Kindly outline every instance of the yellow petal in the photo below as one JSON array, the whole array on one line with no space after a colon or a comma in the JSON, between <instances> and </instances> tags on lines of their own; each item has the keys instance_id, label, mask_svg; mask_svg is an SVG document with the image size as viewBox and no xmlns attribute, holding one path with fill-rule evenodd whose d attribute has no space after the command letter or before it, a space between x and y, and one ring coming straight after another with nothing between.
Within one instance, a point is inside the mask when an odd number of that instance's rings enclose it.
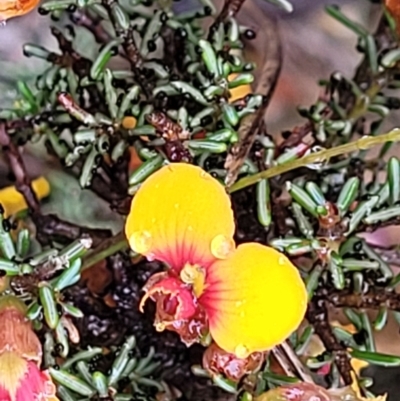
<instances>
[{"instance_id":1,"label":"yellow petal","mask_svg":"<svg viewBox=\"0 0 400 401\"><path fill-rule=\"evenodd\" d=\"M357 401L386 401L387 397L387 395L386 394L377 396L378 397L372 398L366 398L362 396L359 386L357 378L354 372L351 372L352 382L351 386L351 390L353 390L357 397Z\"/></svg>"},{"instance_id":2,"label":"yellow petal","mask_svg":"<svg viewBox=\"0 0 400 401\"><path fill-rule=\"evenodd\" d=\"M239 246L231 256L224 260L218 260L207 269L206 287L199 301L205 308L209 321L211 335L217 344L224 350L235 354L240 357L244 357L250 353L258 351L265 351L284 341L300 324L305 314L307 302L307 295L305 286L296 267L282 254L272 248L254 243L248 243Z\"/></svg>"},{"instance_id":3,"label":"yellow petal","mask_svg":"<svg viewBox=\"0 0 400 401\"><path fill-rule=\"evenodd\" d=\"M143 184L133 199L130 212L128 216L125 228L126 235L133 250L150 258L154 258L169 264L173 268L179 270L183 268L185 264L200 265L206 268L215 258L227 257L234 247L232 238L234 231L234 223L230 200L222 185L210 175L197 166L181 163L175 163L162 168L149 177Z\"/></svg>"},{"instance_id":4,"label":"yellow petal","mask_svg":"<svg viewBox=\"0 0 400 401\"><path fill-rule=\"evenodd\" d=\"M6 217L16 214L26 209L27 209L27 205L22 195L18 192L14 186L10 186L0 190L0 203L3 207L5 212ZM38 198L41 199L49 195L50 190L50 186L48 182L45 178L41 177L32 182L32 186Z\"/></svg>"},{"instance_id":5,"label":"yellow petal","mask_svg":"<svg viewBox=\"0 0 400 401\"><path fill-rule=\"evenodd\" d=\"M22 15L30 12L33 8L39 4L40 0L0 0L0 21L6 20L10 18Z\"/></svg>"},{"instance_id":6,"label":"yellow petal","mask_svg":"<svg viewBox=\"0 0 400 401\"><path fill-rule=\"evenodd\" d=\"M0 370L2 373L0 376L0 394L4 396L4 395L8 394L12 401L16 400L16 395L22 381L27 372L28 368L28 364L26 360L22 358L17 354L13 352L6 351L0 355Z\"/></svg>"},{"instance_id":7,"label":"yellow petal","mask_svg":"<svg viewBox=\"0 0 400 401\"><path fill-rule=\"evenodd\" d=\"M121 122L122 127L128 130L133 129L135 128L137 124L137 120L135 117L131 116L127 116L122 119L122 124Z\"/></svg>"},{"instance_id":8,"label":"yellow petal","mask_svg":"<svg viewBox=\"0 0 400 401\"><path fill-rule=\"evenodd\" d=\"M229 99L229 103L232 103L252 93L252 89L250 85L249 84L245 84L229 90L230 95ZM235 73L233 73L228 76L228 81L232 81L239 74Z\"/></svg>"},{"instance_id":9,"label":"yellow petal","mask_svg":"<svg viewBox=\"0 0 400 401\"><path fill-rule=\"evenodd\" d=\"M0 356L5 350L14 352L18 355L38 363L41 361L42 353L41 343L32 328L31 323L26 317L26 306L17 298L13 296L2 296L0 299L0 322L2 322L2 328L0 331Z\"/></svg>"}]
</instances>

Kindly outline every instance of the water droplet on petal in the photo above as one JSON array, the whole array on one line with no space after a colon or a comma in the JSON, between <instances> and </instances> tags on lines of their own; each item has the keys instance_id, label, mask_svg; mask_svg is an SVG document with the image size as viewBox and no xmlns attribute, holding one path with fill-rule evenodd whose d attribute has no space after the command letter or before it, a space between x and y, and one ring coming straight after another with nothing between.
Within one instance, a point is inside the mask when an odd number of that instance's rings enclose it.
<instances>
[{"instance_id":1,"label":"water droplet on petal","mask_svg":"<svg viewBox=\"0 0 400 401\"><path fill-rule=\"evenodd\" d=\"M219 259L225 259L234 251L235 247L235 243L233 239L223 235L218 235L212 239L211 244L211 252L213 256Z\"/></svg>"},{"instance_id":2,"label":"water droplet on petal","mask_svg":"<svg viewBox=\"0 0 400 401\"><path fill-rule=\"evenodd\" d=\"M235 355L239 358L243 359L247 357L250 353L248 349L245 345L241 344L240 344L236 346L235 351Z\"/></svg>"},{"instance_id":3,"label":"water droplet on petal","mask_svg":"<svg viewBox=\"0 0 400 401\"><path fill-rule=\"evenodd\" d=\"M202 170L200 173L200 177L204 178L208 177L208 176L206 172Z\"/></svg>"},{"instance_id":4,"label":"water droplet on petal","mask_svg":"<svg viewBox=\"0 0 400 401\"><path fill-rule=\"evenodd\" d=\"M150 233L146 231L136 231L130 236L129 240L129 244L133 251L134 251L140 254L144 254L148 252L151 248L152 242L152 238Z\"/></svg>"},{"instance_id":5,"label":"water droplet on petal","mask_svg":"<svg viewBox=\"0 0 400 401\"><path fill-rule=\"evenodd\" d=\"M156 330L156 331L161 332L165 330L166 326L167 325L163 322L156 322L155 321L154 326Z\"/></svg>"},{"instance_id":6,"label":"water droplet on petal","mask_svg":"<svg viewBox=\"0 0 400 401\"><path fill-rule=\"evenodd\" d=\"M285 264L287 260L285 256L280 256L278 260L278 264L283 265Z\"/></svg>"},{"instance_id":7,"label":"water droplet on petal","mask_svg":"<svg viewBox=\"0 0 400 401\"><path fill-rule=\"evenodd\" d=\"M243 303L243 301L236 301L235 303L235 307L237 307L237 308L241 306Z\"/></svg>"},{"instance_id":8,"label":"water droplet on petal","mask_svg":"<svg viewBox=\"0 0 400 401\"><path fill-rule=\"evenodd\" d=\"M0 27L5 27L6 25L6 20L1 20L0 23Z\"/></svg>"},{"instance_id":9,"label":"water droplet on petal","mask_svg":"<svg viewBox=\"0 0 400 401\"><path fill-rule=\"evenodd\" d=\"M174 206L175 209L179 209L180 206L179 203L175 203Z\"/></svg>"},{"instance_id":10,"label":"water droplet on petal","mask_svg":"<svg viewBox=\"0 0 400 401\"><path fill-rule=\"evenodd\" d=\"M147 255L146 256L147 261L152 262L156 259L155 255L152 253L150 253Z\"/></svg>"},{"instance_id":11,"label":"water droplet on petal","mask_svg":"<svg viewBox=\"0 0 400 401\"><path fill-rule=\"evenodd\" d=\"M187 226L188 231L193 231L193 227L189 225L188 228Z\"/></svg>"}]
</instances>

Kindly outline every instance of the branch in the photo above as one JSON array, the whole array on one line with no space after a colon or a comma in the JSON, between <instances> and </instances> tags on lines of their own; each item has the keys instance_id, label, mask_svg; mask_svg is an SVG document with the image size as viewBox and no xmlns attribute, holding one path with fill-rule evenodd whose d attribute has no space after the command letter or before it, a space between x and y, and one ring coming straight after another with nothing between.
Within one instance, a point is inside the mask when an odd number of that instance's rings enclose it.
<instances>
[{"instance_id":1,"label":"branch","mask_svg":"<svg viewBox=\"0 0 400 401\"><path fill-rule=\"evenodd\" d=\"M93 240L94 246L98 245L102 240L112 235L110 230L93 229L81 227L77 225L61 220L55 214L43 215L40 212L40 204L34 191L31 184L31 180L28 175L23 160L17 147L12 141L8 134L4 123L0 123L0 142L11 170L16 179L15 187L23 196L31 213L32 219L37 229L40 242L47 243L49 237L55 237L71 241L88 234Z\"/></svg>"},{"instance_id":2,"label":"branch","mask_svg":"<svg viewBox=\"0 0 400 401\"><path fill-rule=\"evenodd\" d=\"M93 241L93 246L97 246L105 239L111 236L112 234L111 230L105 229L93 229L80 226L60 219L57 215L51 214L43 215L39 213L32 214L32 218L37 228L39 238L41 238L42 242L48 242L46 238L66 240L69 242L77 239L83 236L88 235Z\"/></svg>"},{"instance_id":3,"label":"branch","mask_svg":"<svg viewBox=\"0 0 400 401\"><path fill-rule=\"evenodd\" d=\"M131 65L131 69L135 76L136 81L140 85L148 99L151 95L151 88L149 87L147 79L144 77L140 70L141 65L143 61L142 57L135 43L133 35L133 28L121 29L118 23L114 17L113 8L115 5L115 0L102 0L102 5L107 11L115 31L118 37L122 39L122 45L126 55L127 59Z\"/></svg>"},{"instance_id":4,"label":"branch","mask_svg":"<svg viewBox=\"0 0 400 401\"><path fill-rule=\"evenodd\" d=\"M262 45L268 47L254 50L262 51L265 55L264 63L260 63L263 67L257 80L257 85L255 89L255 93L263 95L264 99L263 103L257 111L243 118L238 131L239 140L236 144L232 146L229 152L224 166L227 171L225 182L228 187L234 183L245 160L248 155L257 135L264 125L264 118L266 110L269 104L277 82L280 73L282 62L282 51L277 25L275 21L263 15L260 24L263 28L262 33L264 37Z\"/></svg>"},{"instance_id":5,"label":"branch","mask_svg":"<svg viewBox=\"0 0 400 401\"><path fill-rule=\"evenodd\" d=\"M271 178L301 167L316 163L323 163L328 162L330 158L352 152L369 149L377 145L383 144L387 142L396 142L400 141L400 129L396 128L388 133L374 137L370 136L365 136L355 141L332 148L323 150L281 165L277 165L259 173L249 176L243 178L228 188L228 192L234 192L256 183L265 178Z\"/></svg>"},{"instance_id":6,"label":"branch","mask_svg":"<svg viewBox=\"0 0 400 401\"><path fill-rule=\"evenodd\" d=\"M35 213L38 213L40 209L39 201L32 187L30 178L27 174L22 158L16 145L12 141L6 130L5 124L0 122L0 143L9 165L15 178L15 187L23 196L30 210Z\"/></svg>"},{"instance_id":7,"label":"branch","mask_svg":"<svg viewBox=\"0 0 400 401\"><path fill-rule=\"evenodd\" d=\"M350 363L350 357L349 357L345 346L340 343L335 336L329 323L326 301L315 296L309 303L306 317L310 324L312 324L316 333L320 338L325 347L326 350L334 356L334 361L343 380L345 385L351 385L352 381L351 372L353 370Z\"/></svg>"},{"instance_id":8,"label":"branch","mask_svg":"<svg viewBox=\"0 0 400 401\"><path fill-rule=\"evenodd\" d=\"M219 25L223 22L229 17L233 17L239 12L245 1L246 0L225 0L222 8L220 12L216 18L214 22L210 27L209 31L208 40L211 41L213 32L218 29Z\"/></svg>"},{"instance_id":9,"label":"branch","mask_svg":"<svg viewBox=\"0 0 400 401\"><path fill-rule=\"evenodd\" d=\"M106 239L99 243L90 253L85 256L83 266L83 270L88 268L120 251L122 251L129 248L124 231L112 237Z\"/></svg>"},{"instance_id":10,"label":"branch","mask_svg":"<svg viewBox=\"0 0 400 401\"><path fill-rule=\"evenodd\" d=\"M386 307L393 311L400 311L400 294L383 289L371 287L371 288L367 293L361 294L351 292L347 290L343 290L341 291L335 290L329 293L325 298L332 306L339 307L374 309L378 309L382 307Z\"/></svg>"}]
</instances>

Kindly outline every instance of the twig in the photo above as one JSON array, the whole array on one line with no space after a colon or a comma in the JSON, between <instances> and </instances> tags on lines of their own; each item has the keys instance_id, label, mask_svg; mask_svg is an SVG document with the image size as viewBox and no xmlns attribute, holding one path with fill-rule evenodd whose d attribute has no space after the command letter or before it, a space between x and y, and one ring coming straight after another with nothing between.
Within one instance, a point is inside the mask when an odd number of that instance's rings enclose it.
<instances>
[{"instance_id":1,"label":"twig","mask_svg":"<svg viewBox=\"0 0 400 401\"><path fill-rule=\"evenodd\" d=\"M0 142L12 172L16 179L15 187L23 196L30 210L32 219L37 228L39 241L47 243L49 237L55 237L68 240L74 240L84 235L89 235L93 240L94 247L103 240L111 235L111 231L98 229L89 229L61 220L55 214L42 215L40 212L40 205L36 195L32 187L30 179L19 151L17 147L12 141L6 130L5 124L0 122Z\"/></svg>"},{"instance_id":2,"label":"twig","mask_svg":"<svg viewBox=\"0 0 400 401\"><path fill-rule=\"evenodd\" d=\"M57 215L51 214L43 215L39 213L31 214L38 231L38 236L42 239L46 238L57 239L72 241L85 235L90 236L93 240L93 246L97 246L99 244L106 238L110 237L112 233L107 229L93 229L84 227L62 220Z\"/></svg>"},{"instance_id":3,"label":"twig","mask_svg":"<svg viewBox=\"0 0 400 401\"><path fill-rule=\"evenodd\" d=\"M35 213L39 212L40 208L38 199L32 187L30 178L27 174L23 161L16 145L11 140L8 134L4 123L0 123L0 145L1 145L7 160L14 175L16 188L24 197L29 209Z\"/></svg>"},{"instance_id":4,"label":"twig","mask_svg":"<svg viewBox=\"0 0 400 401\"><path fill-rule=\"evenodd\" d=\"M282 50L277 25L275 21L263 15L262 24L265 28L262 32L265 40L262 42L266 44L267 49L263 50L265 53L265 61L262 63L263 67L258 78L258 83L255 89L255 93L263 95L264 97L263 103L257 111L243 118L238 131L239 141L230 149L224 166L227 171L225 182L228 187L234 183L245 160L248 155L257 135L265 123L263 119L276 85L280 73L282 62Z\"/></svg>"},{"instance_id":5,"label":"twig","mask_svg":"<svg viewBox=\"0 0 400 401\"><path fill-rule=\"evenodd\" d=\"M216 18L213 24L210 26L208 40L211 40L212 36L212 33L218 28L220 24L230 17L233 17L239 12L245 1L246 0L225 0L222 8L220 12Z\"/></svg>"},{"instance_id":6,"label":"twig","mask_svg":"<svg viewBox=\"0 0 400 401\"><path fill-rule=\"evenodd\" d=\"M284 164L275 166L253 175L245 177L238 181L227 189L229 193L234 192L256 183L265 178L271 178L301 167L305 167L310 164L327 162L330 158L352 152L369 149L377 145L383 144L387 142L396 142L400 141L400 129L396 128L388 133L374 137L370 136L363 137L355 141L332 148L313 153L309 155Z\"/></svg>"},{"instance_id":7,"label":"twig","mask_svg":"<svg viewBox=\"0 0 400 401\"><path fill-rule=\"evenodd\" d=\"M316 333L320 338L326 350L334 356L334 361L342 378L345 385L351 385L352 381L351 372L353 370L350 363L350 359L345 346L340 343L335 336L329 323L327 309L325 300L315 296L309 303L306 317L310 324L312 324Z\"/></svg>"},{"instance_id":8,"label":"twig","mask_svg":"<svg viewBox=\"0 0 400 401\"><path fill-rule=\"evenodd\" d=\"M299 359L295 352L293 350L291 346L288 341L284 341L280 346L276 347L279 351L274 354L277 359L282 359L282 353L293 367L298 377L304 382L310 383L314 383L314 381L304 365ZM285 371L287 374L289 373Z\"/></svg>"},{"instance_id":9,"label":"twig","mask_svg":"<svg viewBox=\"0 0 400 401\"><path fill-rule=\"evenodd\" d=\"M127 59L131 65L131 69L135 76L136 82L140 85L148 99L151 95L151 89L148 84L148 80L144 77L140 70L141 65L143 61L142 57L135 43L133 35L133 28L121 29L118 24L114 17L113 12L113 7L115 3L115 0L102 0L102 4L107 11L116 33L119 38L123 40L122 46L125 52Z\"/></svg>"},{"instance_id":10,"label":"twig","mask_svg":"<svg viewBox=\"0 0 400 401\"><path fill-rule=\"evenodd\" d=\"M103 241L84 258L83 270L88 268L105 259L110 256L111 256L120 251L127 249L128 245L124 232L120 232L120 233L114 236Z\"/></svg>"},{"instance_id":11,"label":"twig","mask_svg":"<svg viewBox=\"0 0 400 401\"><path fill-rule=\"evenodd\" d=\"M373 309L378 309L381 307L386 307L391 310L400 312L400 295L395 292L373 287L366 293L360 294L351 292L347 290L343 290L341 291L335 290L331 292L326 296L326 300L335 307L341 307Z\"/></svg>"},{"instance_id":12,"label":"twig","mask_svg":"<svg viewBox=\"0 0 400 401\"><path fill-rule=\"evenodd\" d=\"M71 21L77 25L84 27L92 33L97 43L102 44L107 43L111 40L111 36L105 31L100 23L101 19L94 19L90 17L84 12L78 9L74 13L70 15Z\"/></svg>"}]
</instances>

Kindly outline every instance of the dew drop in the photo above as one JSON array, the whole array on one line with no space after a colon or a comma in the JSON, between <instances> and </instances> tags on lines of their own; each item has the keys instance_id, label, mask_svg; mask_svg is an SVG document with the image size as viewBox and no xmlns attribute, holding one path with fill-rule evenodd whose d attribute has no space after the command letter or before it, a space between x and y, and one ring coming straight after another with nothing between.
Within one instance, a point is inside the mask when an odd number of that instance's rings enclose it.
<instances>
[{"instance_id":1,"label":"dew drop","mask_svg":"<svg viewBox=\"0 0 400 401\"><path fill-rule=\"evenodd\" d=\"M278 260L278 264L283 265L286 263L286 257L282 256L280 256Z\"/></svg>"},{"instance_id":2,"label":"dew drop","mask_svg":"<svg viewBox=\"0 0 400 401\"><path fill-rule=\"evenodd\" d=\"M179 203L175 203L174 206L175 209L179 209L180 205Z\"/></svg>"},{"instance_id":3,"label":"dew drop","mask_svg":"<svg viewBox=\"0 0 400 401\"><path fill-rule=\"evenodd\" d=\"M150 233L146 231L136 231L130 236L129 241L130 246L132 250L140 254L144 254L148 252L150 250L152 243L152 237Z\"/></svg>"},{"instance_id":4,"label":"dew drop","mask_svg":"<svg viewBox=\"0 0 400 401\"><path fill-rule=\"evenodd\" d=\"M163 322L157 322L153 324L155 325L154 326L156 330L156 331L161 332L165 330L166 326L167 325Z\"/></svg>"},{"instance_id":5,"label":"dew drop","mask_svg":"<svg viewBox=\"0 0 400 401\"><path fill-rule=\"evenodd\" d=\"M0 28L3 27L7 26L6 25L6 20L0 20Z\"/></svg>"},{"instance_id":6,"label":"dew drop","mask_svg":"<svg viewBox=\"0 0 400 401\"><path fill-rule=\"evenodd\" d=\"M212 255L219 259L225 259L233 252L235 248L235 244L232 238L230 238L224 235L218 235L212 239L211 244L211 251Z\"/></svg>"},{"instance_id":7,"label":"dew drop","mask_svg":"<svg viewBox=\"0 0 400 401\"><path fill-rule=\"evenodd\" d=\"M146 258L148 262L153 262L156 258L154 254L152 253L148 253L150 254L146 255Z\"/></svg>"},{"instance_id":8,"label":"dew drop","mask_svg":"<svg viewBox=\"0 0 400 401\"><path fill-rule=\"evenodd\" d=\"M191 232L192 230L193 232L193 227L189 225L187 228L187 230Z\"/></svg>"},{"instance_id":9,"label":"dew drop","mask_svg":"<svg viewBox=\"0 0 400 401\"><path fill-rule=\"evenodd\" d=\"M186 264L180 273L180 277L183 282L187 284L192 284L195 280L198 274L198 267L190 264Z\"/></svg>"},{"instance_id":10,"label":"dew drop","mask_svg":"<svg viewBox=\"0 0 400 401\"><path fill-rule=\"evenodd\" d=\"M241 344L240 344L236 346L235 350L235 354L238 358L243 359L247 357L250 353L248 349L245 345Z\"/></svg>"}]
</instances>

